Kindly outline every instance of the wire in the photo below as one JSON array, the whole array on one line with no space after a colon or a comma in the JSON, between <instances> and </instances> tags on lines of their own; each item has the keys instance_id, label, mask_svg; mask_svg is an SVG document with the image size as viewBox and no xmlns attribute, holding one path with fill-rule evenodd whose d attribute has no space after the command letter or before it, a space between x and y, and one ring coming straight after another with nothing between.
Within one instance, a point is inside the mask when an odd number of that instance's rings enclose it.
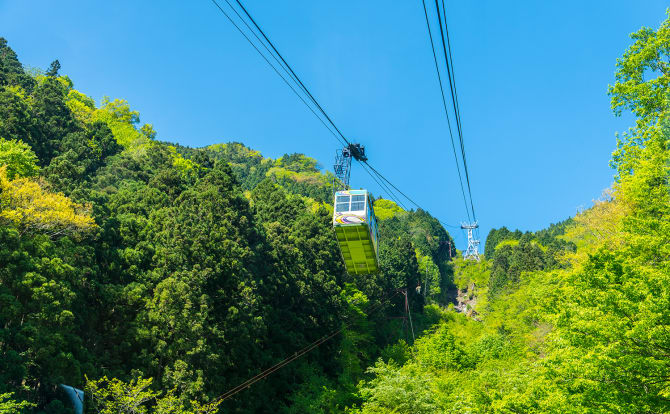
<instances>
[{"instance_id":1,"label":"wire","mask_svg":"<svg viewBox=\"0 0 670 414\"><path fill-rule=\"evenodd\" d=\"M211 0L221 13L226 17L261 56L265 61L283 80L313 114L344 147L351 144L316 99L268 37L249 13L240 0L234 0L268 44L266 45L235 8L229 0L224 0L233 11L280 67L296 85L295 87L264 54L244 31L220 5L216 0ZM406 211L406 207L395 194L391 188L395 190L420 210L421 206L403 192L368 163L359 161L361 165L366 164L376 175L371 174L364 166L363 168L390 197ZM308 100L316 106L316 111L297 90L296 87L305 94ZM459 167L459 180L461 180L461 189L464 195L461 173ZM317 110L322 114L325 120L318 114ZM456 155L452 136L452 145ZM381 182L375 178L375 175L380 178ZM458 226L446 225L450 227L456 228ZM267 45L271 48L274 54L269 50ZM446 109L446 100L444 104Z\"/></svg>"},{"instance_id":2,"label":"wire","mask_svg":"<svg viewBox=\"0 0 670 414\"><path fill-rule=\"evenodd\" d=\"M286 74L290 76L293 81L295 81L295 77L292 76L288 70L270 50L267 45L263 42L257 34L240 14L230 2L229 0L224 0L228 6L236 15L253 35L274 60L283 70Z\"/></svg>"},{"instance_id":3,"label":"wire","mask_svg":"<svg viewBox=\"0 0 670 414\"><path fill-rule=\"evenodd\" d=\"M444 226L446 226L452 228L459 229L460 227L461 226L456 226L448 224L439 220L438 221Z\"/></svg>"},{"instance_id":4,"label":"wire","mask_svg":"<svg viewBox=\"0 0 670 414\"><path fill-rule=\"evenodd\" d=\"M382 182L379 181L376 176L371 173L366 167L365 164L361 163L361 165L368 175L379 185L382 190L385 190L389 197L393 201L405 210L408 210L405 205L401 202L387 185Z\"/></svg>"},{"instance_id":5,"label":"wire","mask_svg":"<svg viewBox=\"0 0 670 414\"><path fill-rule=\"evenodd\" d=\"M279 52L274 45L265 34L255 21L252 16L248 13L247 9L243 6L240 0L236 0L237 4L241 7L244 12L249 18L255 27L256 27L263 37L265 39L298 82L303 89L308 95L324 116L325 116L345 142L349 145L349 142L325 111L312 95L304 84L286 61Z\"/></svg>"},{"instance_id":6,"label":"wire","mask_svg":"<svg viewBox=\"0 0 670 414\"><path fill-rule=\"evenodd\" d=\"M446 9L445 5L444 0L441 0L442 6L442 12L443 20L445 25L445 29L448 49L449 53L448 60L449 65L453 79L453 83L455 96L455 102L457 110L457 124L459 128L462 128L460 122L460 108L458 100L458 96L456 88L456 81L455 72L453 64L453 60L451 52L451 48L448 31L446 13ZM439 9L438 14L439 16ZM461 142L462 145L462 139ZM463 147L463 145L460 146Z\"/></svg>"},{"instance_id":7,"label":"wire","mask_svg":"<svg viewBox=\"0 0 670 414\"><path fill-rule=\"evenodd\" d=\"M460 111L458 103L455 81L455 73L452 80L453 61L451 51L450 42L448 38L448 33L446 17L446 10L443 6L444 24L444 30L442 26L442 18L440 14L440 9L439 0L435 0L435 3L440 31L440 35L445 58L450 90L452 99L452 103L455 116L461 151L468 189L468 193L470 200L470 207L472 211L473 220L477 221L476 218L472 197L471 189L463 140L462 129L460 118ZM446 30L447 43L445 42L445 32ZM449 42L449 46L447 49L447 44ZM425 0L423 0L425 7Z\"/></svg>"},{"instance_id":8,"label":"wire","mask_svg":"<svg viewBox=\"0 0 670 414\"><path fill-rule=\"evenodd\" d=\"M382 180L387 181L395 188L398 189L376 170L374 170L366 161L365 163L361 162L361 165L366 172L373 178L377 184L389 194L394 202L399 205L405 210L409 210L404 206L404 204L394 197L394 193L385 184L380 182L375 176L376 175L380 177ZM460 226L457 226L446 223L438 219L437 221L442 225L448 227L456 229L460 229ZM428 211L424 209L403 193L400 193L409 200L415 205L422 210ZM366 165L375 171L375 175L372 174L366 169Z\"/></svg>"},{"instance_id":9,"label":"wire","mask_svg":"<svg viewBox=\"0 0 670 414\"><path fill-rule=\"evenodd\" d=\"M446 8L444 5L444 0L442 1L445 29L447 40L447 45L449 53L449 62L453 78L454 90L458 115L458 123L461 149L469 195L473 216L473 221L477 221L472 198L472 193L470 183L465 150L463 137L462 134L462 129L460 113L460 109L456 85L455 71L453 65L453 60L449 35L446 16Z\"/></svg>"},{"instance_id":10,"label":"wire","mask_svg":"<svg viewBox=\"0 0 670 414\"><path fill-rule=\"evenodd\" d=\"M339 329L318 339L295 353L258 374L226 392L214 400L214 402L224 401L229 398L254 384L301 357L337 335L354 322L346 323ZM388 301L401 292L397 291L392 295L382 300L377 304L368 310L367 315L370 316Z\"/></svg>"},{"instance_id":11,"label":"wire","mask_svg":"<svg viewBox=\"0 0 670 414\"><path fill-rule=\"evenodd\" d=\"M401 191L392 183L385 177L375 169L367 162L361 162L361 166L366 165L382 180L386 182L397 191L418 208L422 210L429 211L423 208L411 198ZM448 224L438 219L439 223L445 226L456 229L460 229L460 226L456 226ZM406 210L408 208L402 207ZM379 183L376 179L375 181L377 181L379 185Z\"/></svg>"},{"instance_id":12,"label":"wire","mask_svg":"<svg viewBox=\"0 0 670 414\"><path fill-rule=\"evenodd\" d=\"M400 194L410 202L416 206L418 208L423 210L420 205L411 198L408 196L392 183L385 177L380 173L366 161L365 162L361 162L361 163L366 165L380 178L387 183Z\"/></svg>"},{"instance_id":13,"label":"wire","mask_svg":"<svg viewBox=\"0 0 670 414\"><path fill-rule=\"evenodd\" d=\"M342 140L326 123L295 89L289 82L257 47L254 43L235 22L230 16L219 4L216 0L211 0L220 11L233 25L251 45L272 69L281 77L284 82L308 108L314 115L343 146L346 146L347 140L342 141ZM228 3L231 8L230 3Z\"/></svg>"},{"instance_id":14,"label":"wire","mask_svg":"<svg viewBox=\"0 0 670 414\"><path fill-rule=\"evenodd\" d=\"M460 108L456 84L455 69L454 69L452 53L446 15L446 8L444 0L441 0L442 6L442 14L447 42L447 48L448 52L447 64L451 74L450 83L450 87L453 91L454 112L456 117L460 145L468 187L469 193L471 196L469 178L467 167L467 161L466 161L461 119L460 112ZM439 17L439 7L438 9L438 19ZM474 209L473 214L474 216Z\"/></svg>"},{"instance_id":15,"label":"wire","mask_svg":"<svg viewBox=\"0 0 670 414\"><path fill-rule=\"evenodd\" d=\"M425 2L425 0L422 0L423 8L430 41L436 71L440 88L443 106L448 125L448 129L452 148L458 174L461 191L462 194L466 212L469 220L470 220L470 215L467 203L458 157L456 151L450 119L445 97L443 85L433 39L431 27Z\"/></svg>"}]
</instances>

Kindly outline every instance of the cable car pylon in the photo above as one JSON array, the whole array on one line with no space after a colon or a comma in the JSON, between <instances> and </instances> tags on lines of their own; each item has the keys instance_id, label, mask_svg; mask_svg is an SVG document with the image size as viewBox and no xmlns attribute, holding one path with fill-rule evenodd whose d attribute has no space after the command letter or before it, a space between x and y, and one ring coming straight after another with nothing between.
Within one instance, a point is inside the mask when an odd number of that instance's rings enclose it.
<instances>
[{"instance_id":1,"label":"cable car pylon","mask_svg":"<svg viewBox=\"0 0 670 414\"><path fill-rule=\"evenodd\" d=\"M461 229L466 229L468 232L468 246L464 255L465 260L472 259L478 261L480 261L479 251L478 250L480 242L479 240L474 238L473 234L473 230L479 227L477 221L472 223L461 223Z\"/></svg>"}]
</instances>

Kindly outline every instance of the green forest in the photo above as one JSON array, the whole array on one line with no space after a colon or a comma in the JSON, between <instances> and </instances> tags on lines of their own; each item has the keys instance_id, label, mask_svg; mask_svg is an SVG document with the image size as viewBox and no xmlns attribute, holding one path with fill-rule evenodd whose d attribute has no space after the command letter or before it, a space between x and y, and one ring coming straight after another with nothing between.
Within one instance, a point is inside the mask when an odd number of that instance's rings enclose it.
<instances>
[{"instance_id":1,"label":"green forest","mask_svg":"<svg viewBox=\"0 0 670 414\"><path fill-rule=\"evenodd\" d=\"M9 40L0 37L0 413L74 413L61 384L83 389L86 413L603 413L670 413L670 15L659 28L643 28L631 35L632 45L612 64L615 82L607 89L615 115L633 114L634 124L612 142L613 185L587 209L537 232L512 231L504 227L489 232L481 261L464 260L446 229L427 210L405 210L390 200L379 198L373 203L379 224L379 274L353 277L346 272L332 226L334 176L306 154L288 154L273 160L237 141L196 148L158 140L156 132L126 100L105 98L99 103L75 88L75 81L62 73L57 59L45 70L23 67ZM325 336L331 336L308 352L230 397L225 393Z\"/></svg>"}]
</instances>

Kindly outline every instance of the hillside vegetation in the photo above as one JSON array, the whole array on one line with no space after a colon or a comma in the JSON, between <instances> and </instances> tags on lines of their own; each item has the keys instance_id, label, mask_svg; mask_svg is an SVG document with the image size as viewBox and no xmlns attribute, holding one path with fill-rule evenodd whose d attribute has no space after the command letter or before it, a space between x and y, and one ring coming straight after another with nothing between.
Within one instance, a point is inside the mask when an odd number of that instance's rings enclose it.
<instances>
[{"instance_id":1,"label":"hillside vegetation","mask_svg":"<svg viewBox=\"0 0 670 414\"><path fill-rule=\"evenodd\" d=\"M670 413L670 18L657 30L645 28L633 34L634 43L616 64L616 81L609 89L614 112L632 111L636 124L619 138L613 155L614 185L593 207L537 233L495 229L487 236L485 257L479 262L461 260L449 233L427 211L405 211L390 200L375 200L380 232L380 273L370 276L347 275L332 228L332 177L313 159L298 153L270 159L238 142L193 148L158 140L156 131L124 100L103 99L99 104L75 88L56 60L46 71L26 71L5 39L0 38L0 412L72 413L59 383L85 389L86 412L99 413L497 413ZM218 397L322 337L340 331L329 341L224 401Z\"/></svg>"},{"instance_id":2,"label":"hillside vegetation","mask_svg":"<svg viewBox=\"0 0 670 414\"><path fill-rule=\"evenodd\" d=\"M439 288L450 284L449 251L454 241L436 220L424 211L404 211L385 199L379 203L389 210L381 222L380 264L383 271L372 277L352 277L346 274L332 228L332 174L322 173L316 161L299 153L273 160L237 142L194 149L159 141L151 124L141 124L139 115L126 101L103 99L100 105L76 89L69 77L60 75L57 61L46 71L26 72L5 40L0 38L0 403L3 411L21 410L49 413L70 412L57 384L86 388L90 412L136 412L127 407L158 412L209 412L217 409L239 412L298 412L340 409L358 402L354 385L363 377L365 368L400 338L410 338L399 320L386 318L404 315L404 299L394 293L406 288L420 329L424 300L445 300ZM216 397L316 340L343 327L343 333L234 398L221 403ZM414 289L427 274L431 277L432 293L425 298Z\"/></svg>"},{"instance_id":3,"label":"hillside vegetation","mask_svg":"<svg viewBox=\"0 0 670 414\"><path fill-rule=\"evenodd\" d=\"M379 360L368 372L371 376L357 387L364 401L357 413L670 413L670 65L670 18L657 31L645 28L631 35L635 42L617 63L616 83L609 88L614 113L631 110L637 123L619 138L612 159L616 183L593 206L568 220L533 234L503 228L491 231L486 240L486 258L482 263L454 261L454 281L465 301L465 315L448 312L411 349L397 357Z\"/></svg>"}]
</instances>

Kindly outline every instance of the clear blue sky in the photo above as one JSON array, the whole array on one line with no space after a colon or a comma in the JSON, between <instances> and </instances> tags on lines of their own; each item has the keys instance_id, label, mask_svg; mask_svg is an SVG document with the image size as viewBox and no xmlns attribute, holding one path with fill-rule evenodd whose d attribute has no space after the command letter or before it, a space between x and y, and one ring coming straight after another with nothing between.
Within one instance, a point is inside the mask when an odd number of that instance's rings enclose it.
<instances>
[{"instance_id":1,"label":"clear blue sky","mask_svg":"<svg viewBox=\"0 0 670 414\"><path fill-rule=\"evenodd\" d=\"M446 1L457 77L464 136L475 205L483 240L491 228L503 226L534 231L575 214L579 207L586 207L613 181L608 161L615 146L615 132L627 129L632 119L612 116L606 87L613 81L616 60L630 43L629 34L643 26L658 27L665 17L666 2L654 0L634 1ZM57 57L77 88L98 100L103 96L127 99L141 114L141 121L153 124L160 139L195 146L238 140L272 158L294 152L306 153L330 170L337 143L208 0L178 1L0 1L0 36L6 37L25 65L44 68ZM347 137L365 144L372 164L434 215L455 225L466 218L444 119L420 1L272 1L246 0L245 4ZM351 185L379 191L374 182L356 165ZM450 229L460 248L465 248L462 231Z\"/></svg>"}]
</instances>

